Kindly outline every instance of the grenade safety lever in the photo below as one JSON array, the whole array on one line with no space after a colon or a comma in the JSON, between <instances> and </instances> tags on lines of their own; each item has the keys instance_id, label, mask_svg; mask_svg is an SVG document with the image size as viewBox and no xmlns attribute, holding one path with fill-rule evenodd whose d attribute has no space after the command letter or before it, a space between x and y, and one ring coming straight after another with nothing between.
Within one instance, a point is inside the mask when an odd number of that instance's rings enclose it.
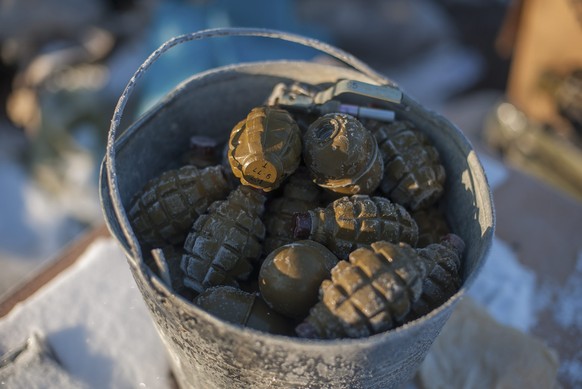
<instances>
[{"instance_id":1,"label":"grenade safety lever","mask_svg":"<svg viewBox=\"0 0 582 389\"><path fill-rule=\"evenodd\" d=\"M269 104L278 105L285 109L315 114L322 116L328 113L345 113L361 119L373 119L381 121L394 121L395 115L393 111L350 104L342 102L342 97L353 96L363 97L372 101L379 101L400 104L402 97L402 92L396 88L388 85L380 86L353 80L340 80L330 87L316 93L311 92L309 88L296 83L290 86L282 83L276 85L269 99Z\"/></svg>"}]
</instances>

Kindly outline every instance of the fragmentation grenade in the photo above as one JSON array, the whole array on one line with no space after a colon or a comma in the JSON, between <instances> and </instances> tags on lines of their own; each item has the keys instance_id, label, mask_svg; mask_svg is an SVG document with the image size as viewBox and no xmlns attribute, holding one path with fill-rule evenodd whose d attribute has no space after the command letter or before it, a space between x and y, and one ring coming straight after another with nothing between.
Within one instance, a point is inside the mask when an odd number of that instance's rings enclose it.
<instances>
[{"instance_id":1,"label":"fragmentation grenade","mask_svg":"<svg viewBox=\"0 0 582 389\"><path fill-rule=\"evenodd\" d=\"M244 292L231 286L218 286L207 289L196 297L193 302L199 307L221 319L231 323L270 333L284 335L293 335L293 325L292 321L282 316L268 307L265 303L257 294Z\"/></svg>"},{"instance_id":2,"label":"fragmentation grenade","mask_svg":"<svg viewBox=\"0 0 582 389\"><path fill-rule=\"evenodd\" d=\"M182 244L193 222L203 213L212 202L226 198L230 189L225 178L223 168L218 166L201 169L191 166L185 166L179 169L166 171L159 176L149 181L133 199L128 215L131 224L141 242L153 247L159 247L167 245Z\"/></svg>"},{"instance_id":3,"label":"fragmentation grenade","mask_svg":"<svg viewBox=\"0 0 582 389\"><path fill-rule=\"evenodd\" d=\"M296 214L294 220L294 238L299 239L311 239L323 244L331 250L339 259L347 259L350 252L361 246L380 240L387 240L391 242L405 242L415 246L418 236L418 227L408 212L402 206L382 197L372 197L365 195L355 195L350 197L346 196L332 202L325 208L317 208L304 213Z\"/></svg>"},{"instance_id":4,"label":"fragmentation grenade","mask_svg":"<svg viewBox=\"0 0 582 389\"><path fill-rule=\"evenodd\" d=\"M293 318L303 318L308 314L310 308L318 301L318 291L322 281L330 277L330 271L338 262L337 257L321 244L310 240L304 240L291 243L281 247L270 253L262 264L259 275L259 286L262 297L269 306L283 315Z\"/></svg>"},{"instance_id":5,"label":"fragmentation grenade","mask_svg":"<svg viewBox=\"0 0 582 389\"><path fill-rule=\"evenodd\" d=\"M301 160L301 134L298 126L289 112L273 107L255 107L246 118L238 123L232 130L229 141L228 159L234 175L240 179L241 183L263 190L267 192L277 188L286 177L295 171Z\"/></svg>"},{"instance_id":6,"label":"fragmentation grenade","mask_svg":"<svg viewBox=\"0 0 582 389\"><path fill-rule=\"evenodd\" d=\"M435 205L433 205L427 208L420 209L410 213L418 227L418 239L416 247L425 247L431 244L440 242L442 237L450 232L450 229L444 213L440 208Z\"/></svg>"},{"instance_id":7,"label":"fragmentation grenade","mask_svg":"<svg viewBox=\"0 0 582 389\"><path fill-rule=\"evenodd\" d=\"M198 292L212 286L221 285L229 285L238 286L237 279L247 279L253 268L253 265L261 255L262 243L265 236L265 227L260 218L264 210L265 196L257 190L241 185L230 193L226 200L215 202L208 208L208 212L200 216L194 223L184 245L185 252L181 261L181 267L185 274L184 285Z\"/></svg>"},{"instance_id":8,"label":"fragmentation grenade","mask_svg":"<svg viewBox=\"0 0 582 389\"><path fill-rule=\"evenodd\" d=\"M442 195L445 178L445 170L440 161L439 153L426 136L407 121L400 121L388 124L370 120L365 124L375 137L384 160L384 172L380 187L381 192L395 202L403 205L409 209L414 210L431 205Z\"/></svg>"},{"instance_id":9,"label":"fragmentation grenade","mask_svg":"<svg viewBox=\"0 0 582 389\"><path fill-rule=\"evenodd\" d=\"M426 262L427 274L423 281L422 293L419 299L413 304L406 320L407 321L418 318L444 303L450 297L458 291L461 282L460 275L461 260L465 245L462 239L458 236L454 234L447 234L442 239L440 243L431 244L425 248L417 249L418 255Z\"/></svg>"},{"instance_id":10,"label":"fragmentation grenade","mask_svg":"<svg viewBox=\"0 0 582 389\"><path fill-rule=\"evenodd\" d=\"M293 230L293 218L295 213L305 212L318 206L321 189L313 183L307 171L300 168L284 183L281 196L273 198L267 202L264 222L266 226L267 234L263 247L263 253L268 254L275 249L283 245L294 241L292 234Z\"/></svg>"},{"instance_id":11,"label":"fragmentation grenade","mask_svg":"<svg viewBox=\"0 0 582 389\"><path fill-rule=\"evenodd\" d=\"M182 162L185 164L193 165L201 168L211 166L219 165L221 161L220 148L219 142L214 138L198 135L200 136L191 136L188 150L182 157Z\"/></svg>"},{"instance_id":12,"label":"fragmentation grenade","mask_svg":"<svg viewBox=\"0 0 582 389\"><path fill-rule=\"evenodd\" d=\"M422 290L422 280L426 273L426 265L414 249L405 243L395 244L384 241L372 243L371 248L361 248L351 253L348 261L341 261L331 270L331 280L325 280L321 285L319 302L312 308L308 317L295 330L300 337L329 339L340 338L356 338L368 336L391 329L401 324L408 313L412 304L420 297Z\"/></svg>"},{"instance_id":13,"label":"fragmentation grenade","mask_svg":"<svg viewBox=\"0 0 582 389\"><path fill-rule=\"evenodd\" d=\"M355 118L349 115L337 113L324 115L311 124L304 136L304 160L312 175L316 184L331 191L343 194L371 194L379 185L383 172L383 161L376 142L372 134Z\"/></svg>"}]
</instances>

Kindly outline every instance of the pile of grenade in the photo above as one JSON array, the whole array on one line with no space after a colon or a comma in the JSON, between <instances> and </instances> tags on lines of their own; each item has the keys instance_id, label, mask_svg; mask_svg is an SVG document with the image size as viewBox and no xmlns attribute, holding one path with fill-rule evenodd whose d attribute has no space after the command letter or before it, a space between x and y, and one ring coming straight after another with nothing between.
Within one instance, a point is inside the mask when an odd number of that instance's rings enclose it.
<instances>
[{"instance_id":1,"label":"pile of grenade","mask_svg":"<svg viewBox=\"0 0 582 389\"><path fill-rule=\"evenodd\" d=\"M279 104L281 95L295 101L310 99L322 90L322 86L294 83L277 85L262 105L255 107L231 129L228 141L222 143L210 137L192 136L189 150L181 158L181 167L168 170L151 180L134 196L128 213L130 222L146 254L146 261L171 290L206 311L228 322L279 335L316 339L361 338L389 330L421 317L442 304L460 288L464 241L449 228L442 205L446 173L437 150L426 135L408 120L371 118L334 103L300 106Z\"/></svg>"}]
</instances>

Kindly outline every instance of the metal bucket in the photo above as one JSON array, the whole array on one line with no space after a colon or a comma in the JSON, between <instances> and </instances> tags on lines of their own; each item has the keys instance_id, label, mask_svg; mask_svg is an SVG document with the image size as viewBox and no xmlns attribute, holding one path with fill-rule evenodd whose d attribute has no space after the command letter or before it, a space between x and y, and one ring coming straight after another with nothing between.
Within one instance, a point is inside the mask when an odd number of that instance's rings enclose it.
<instances>
[{"instance_id":1,"label":"metal bucket","mask_svg":"<svg viewBox=\"0 0 582 389\"><path fill-rule=\"evenodd\" d=\"M463 134L445 118L427 110L404 93L401 105L391 107L402 117L411 121L429 136L440 151L447 174L445 203L452 230L466 241L461 289L447 303L423 317L396 329L366 338L324 341L309 340L273 335L233 325L218 319L170 291L145 263L137 240L128 221L126 211L132 196L150 179L158 175L184 151L190 136L194 133L226 140L232 127L254 107L263 103L276 83L298 81L316 84L347 78L375 84L394 84L345 52L316 40L270 30L244 29L217 29L188 34L168 41L152 54L136 72L120 98L112 120L105 159L102 164L100 190L102 206L109 229L124 250L135 280L152 315L158 331L168 350L177 380L182 388L271 388L310 387L388 388L397 387L411 379L455 305L474 280L483 264L493 236L494 214L490 190L478 157ZM312 47L344 62L348 68L301 61L271 61L232 65L197 74L182 83L145 115L117 137L118 129L126 103L137 81L159 56L175 45L188 41L234 35L281 39Z\"/></svg>"}]
</instances>

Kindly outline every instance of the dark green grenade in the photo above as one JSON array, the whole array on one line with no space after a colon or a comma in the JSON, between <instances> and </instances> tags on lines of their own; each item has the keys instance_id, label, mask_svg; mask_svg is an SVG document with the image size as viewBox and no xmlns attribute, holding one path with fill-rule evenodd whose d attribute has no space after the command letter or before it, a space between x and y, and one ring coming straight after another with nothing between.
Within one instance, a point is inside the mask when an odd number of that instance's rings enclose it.
<instances>
[{"instance_id":1,"label":"dark green grenade","mask_svg":"<svg viewBox=\"0 0 582 389\"><path fill-rule=\"evenodd\" d=\"M304 318L309 313L309 309L317 302L319 286L323 280L329 278L331 269L335 266L338 261L337 257L321 244L310 240L304 240L287 244L275 250L268 255L262 264L259 276L259 286L262 297L269 306L283 315L293 318Z\"/></svg>"},{"instance_id":2,"label":"dark green grenade","mask_svg":"<svg viewBox=\"0 0 582 389\"><path fill-rule=\"evenodd\" d=\"M375 137L384 160L384 172L380 187L381 192L393 201L403 205L409 209L414 210L432 205L440 198L444 190L445 170L441 163L438 151L431 143L427 136L413 126L410 122L400 121L389 124L376 121L367 122L368 127Z\"/></svg>"},{"instance_id":3,"label":"dark green grenade","mask_svg":"<svg viewBox=\"0 0 582 389\"><path fill-rule=\"evenodd\" d=\"M376 141L371 133L355 118L349 115L337 113L324 115L311 124L304 136L304 160L312 175L316 184L333 192L349 195L358 194L372 194L379 184L383 173L383 162Z\"/></svg>"},{"instance_id":4,"label":"dark green grenade","mask_svg":"<svg viewBox=\"0 0 582 389\"><path fill-rule=\"evenodd\" d=\"M263 241L265 236L265 227L261 219L264 210L265 196L258 191L246 186L241 185L230 193L226 200L214 202L209 208L207 213L200 216L193 225L191 230L186 239L184 246L186 253L182 256L181 267L185 274L184 285L197 292L201 292L208 287L220 285L229 285L238 286L237 279L246 279L253 269L253 265L257 262L261 254Z\"/></svg>"},{"instance_id":5,"label":"dark green grenade","mask_svg":"<svg viewBox=\"0 0 582 389\"><path fill-rule=\"evenodd\" d=\"M209 167L202 169L192 166L185 166L179 169L167 171L149 181L133 199L128 215L131 224L140 241L152 247L160 247L168 245L182 244L192 224L206 209L214 201L226 198L230 189L225 177L223 169L219 166Z\"/></svg>"},{"instance_id":6,"label":"dark green grenade","mask_svg":"<svg viewBox=\"0 0 582 389\"><path fill-rule=\"evenodd\" d=\"M380 240L387 240L394 243L403 242L415 245L418 237L418 227L408 212L400 205L394 203L383 197L372 197L365 195L355 195L343 197L334 201L324 208L319 208L295 215L294 224L294 237L298 239L311 239L323 244L331 250L339 259L347 259L350 252L363 245L367 245Z\"/></svg>"}]
</instances>

